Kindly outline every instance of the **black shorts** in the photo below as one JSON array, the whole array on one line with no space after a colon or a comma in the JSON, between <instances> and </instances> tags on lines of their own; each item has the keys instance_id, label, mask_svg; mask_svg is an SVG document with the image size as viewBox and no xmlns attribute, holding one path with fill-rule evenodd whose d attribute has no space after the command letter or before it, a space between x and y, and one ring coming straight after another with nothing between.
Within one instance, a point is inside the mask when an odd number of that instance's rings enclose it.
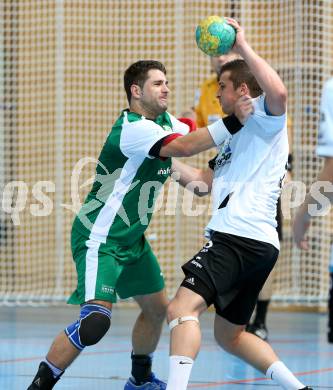
<instances>
[{"instance_id":1,"label":"black shorts","mask_svg":"<svg viewBox=\"0 0 333 390\"><path fill-rule=\"evenodd\" d=\"M214 304L217 314L235 324L244 325L249 321L255 306L259 293L275 264L277 260L279 252L272 244L224 233L214 232L211 240L189 261L181 267L186 276L181 285L195 292L204 298L208 306Z\"/></svg>"}]
</instances>

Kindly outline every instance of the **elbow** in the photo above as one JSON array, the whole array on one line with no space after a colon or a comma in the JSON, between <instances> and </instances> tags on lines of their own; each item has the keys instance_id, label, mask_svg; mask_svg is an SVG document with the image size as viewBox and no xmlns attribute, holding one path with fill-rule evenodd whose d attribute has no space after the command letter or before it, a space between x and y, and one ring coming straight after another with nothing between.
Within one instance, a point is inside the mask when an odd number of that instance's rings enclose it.
<instances>
[{"instance_id":1,"label":"elbow","mask_svg":"<svg viewBox=\"0 0 333 390\"><path fill-rule=\"evenodd\" d=\"M285 86L283 84L280 89L277 92L279 100L282 106L286 109L287 104L288 92Z\"/></svg>"},{"instance_id":2,"label":"elbow","mask_svg":"<svg viewBox=\"0 0 333 390\"><path fill-rule=\"evenodd\" d=\"M287 108L287 91L283 84L281 86L274 89L274 93L270 96L269 101L268 108L272 116L273 115L281 115L285 113Z\"/></svg>"}]
</instances>

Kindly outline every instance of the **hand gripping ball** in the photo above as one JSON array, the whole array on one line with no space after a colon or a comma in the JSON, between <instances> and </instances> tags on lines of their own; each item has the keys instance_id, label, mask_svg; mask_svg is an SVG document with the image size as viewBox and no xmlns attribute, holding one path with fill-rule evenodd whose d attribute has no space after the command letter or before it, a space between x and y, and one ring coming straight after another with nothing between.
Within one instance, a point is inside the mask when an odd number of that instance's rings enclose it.
<instances>
[{"instance_id":1,"label":"hand gripping ball","mask_svg":"<svg viewBox=\"0 0 333 390\"><path fill-rule=\"evenodd\" d=\"M225 54L229 52L233 46L236 38L236 32L234 28L225 21L225 19L218 16L210 16L200 22L196 29L196 42L199 48L206 54L210 56L219 56Z\"/></svg>"}]
</instances>

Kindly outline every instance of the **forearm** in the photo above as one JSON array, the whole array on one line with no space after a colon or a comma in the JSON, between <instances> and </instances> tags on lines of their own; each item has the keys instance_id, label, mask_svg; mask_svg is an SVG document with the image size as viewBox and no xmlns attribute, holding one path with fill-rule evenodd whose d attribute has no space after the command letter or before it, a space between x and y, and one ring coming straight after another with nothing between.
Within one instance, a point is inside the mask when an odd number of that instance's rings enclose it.
<instances>
[{"instance_id":1,"label":"forearm","mask_svg":"<svg viewBox=\"0 0 333 390\"><path fill-rule=\"evenodd\" d=\"M317 178L316 182L312 185L310 190L306 197L304 202L300 208L299 212L303 215L304 219L310 219L313 215L313 210L320 210L323 206L322 201L322 197L327 198L332 205L333 203L333 194L331 188L327 187L332 187L333 179L333 158L326 158L324 166ZM320 197L317 195L321 195Z\"/></svg>"},{"instance_id":2,"label":"forearm","mask_svg":"<svg viewBox=\"0 0 333 390\"><path fill-rule=\"evenodd\" d=\"M202 128L179 141L187 144L190 136L192 137L192 141L190 145L191 155L197 154L201 151L209 149L215 146L221 145L224 141L228 139L234 134L238 132L243 126L243 125L234 113L211 124L207 127Z\"/></svg>"},{"instance_id":3,"label":"forearm","mask_svg":"<svg viewBox=\"0 0 333 390\"><path fill-rule=\"evenodd\" d=\"M171 170L172 174L177 174L177 180L184 188L189 182L198 180L199 174L199 169L195 168L184 163L173 157L172 161L172 165Z\"/></svg>"},{"instance_id":4,"label":"forearm","mask_svg":"<svg viewBox=\"0 0 333 390\"><path fill-rule=\"evenodd\" d=\"M205 151L215 146L216 146L213 139L210 134L207 128L206 127L196 130L196 131L186 135L187 136L179 137L177 140L180 146L179 154L175 155L174 153L173 157L187 157L192 156L203 151Z\"/></svg>"},{"instance_id":5,"label":"forearm","mask_svg":"<svg viewBox=\"0 0 333 390\"><path fill-rule=\"evenodd\" d=\"M240 104L239 111L240 119L234 114L228 116L215 122L207 127L201 128L184 136L177 136L169 142L166 140L159 150L159 157L188 157L222 144L226 140L236 133L242 128L243 124L240 120L245 121L252 111L252 106L245 105L243 109Z\"/></svg>"},{"instance_id":6,"label":"forearm","mask_svg":"<svg viewBox=\"0 0 333 390\"><path fill-rule=\"evenodd\" d=\"M160 153L160 157L189 157L196 154L209 149L217 145L212 136L206 127L204 127L196 131L181 137L179 137L174 140L166 145L162 146ZM222 128L220 129L219 135L220 139L226 138L230 137L230 133Z\"/></svg>"},{"instance_id":7,"label":"forearm","mask_svg":"<svg viewBox=\"0 0 333 390\"><path fill-rule=\"evenodd\" d=\"M182 186L195 193L196 195L201 196L205 195L210 192L212 183L213 172L209 169L205 170L195 168L184 163L174 158L172 160L172 166L171 170L173 174L175 174L177 180Z\"/></svg>"},{"instance_id":8,"label":"forearm","mask_svg":"<svg viewBox=\"0 0 333 390\"><path fill-rule=\"evenodd\" d=\"M257 54L254 51L246 42L242 46L238 47L238 52L244 59L247 63L250 69L258 83L264 92L268 95L274 94L274 95L286 93L286 89L280 77L274 69L262 58Z\"/></svg>"}]
</instances>

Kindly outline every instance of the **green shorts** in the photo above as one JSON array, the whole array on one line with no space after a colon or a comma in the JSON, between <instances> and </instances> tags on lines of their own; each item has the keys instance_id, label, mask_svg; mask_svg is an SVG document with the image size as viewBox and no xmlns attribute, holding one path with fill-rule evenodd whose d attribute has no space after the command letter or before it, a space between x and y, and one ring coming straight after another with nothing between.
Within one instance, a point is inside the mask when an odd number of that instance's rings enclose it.
<instances>
[{"instance_id":1,"label":"green shorts","mask_svg":"<svg viewBox=\"0 0 333 390\"><path fill-rule=\"evenodd\" d=\"M114 303L117 301L117 295L121 298L127 298L139 295L145 295L161 291L164 287L164 278L157 260L149 244L146 240L144 236L129 247L119 245L115 243L108 243L106 244L95 241L87 240L77 232L73 230L71 243L73 257L76 267L78 279L77 288L68 300L69 304L81 304L90 300L102 300Z\"/></svg>"}]
</instances>

